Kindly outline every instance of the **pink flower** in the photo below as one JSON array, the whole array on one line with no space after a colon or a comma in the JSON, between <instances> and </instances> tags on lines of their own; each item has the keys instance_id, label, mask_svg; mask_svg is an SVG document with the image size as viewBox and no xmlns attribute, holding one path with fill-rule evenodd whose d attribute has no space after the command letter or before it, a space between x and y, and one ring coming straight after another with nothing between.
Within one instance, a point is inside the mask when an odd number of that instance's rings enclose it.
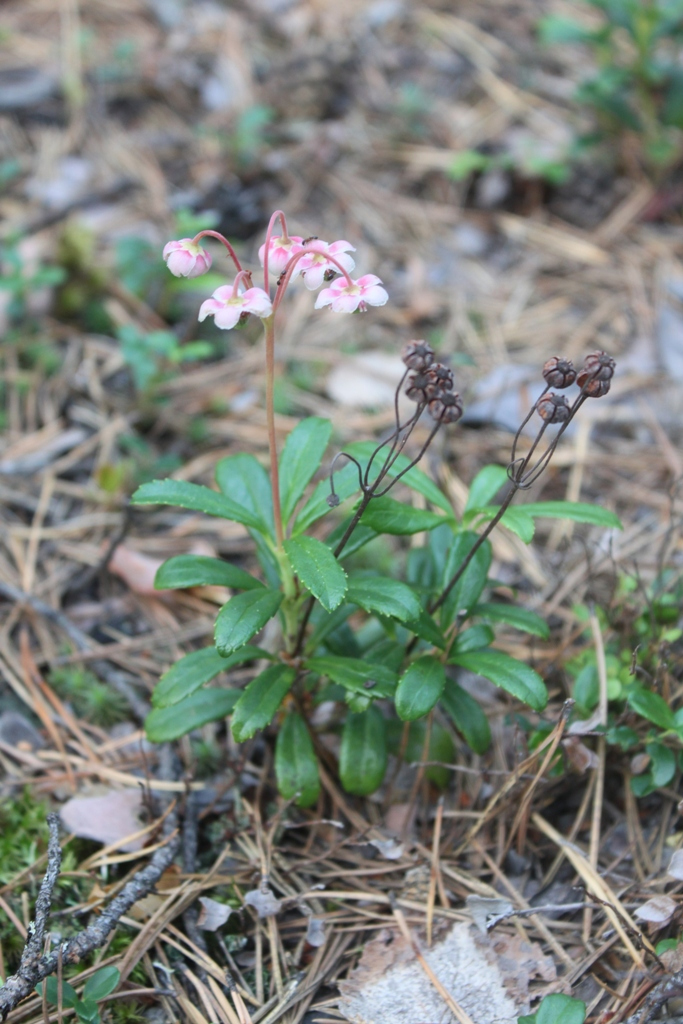
<instances>
[{"instance_id":1,"label":"pink flower","mask_svg":"<svg viewBox=\"0 0 683 1024\"><path fill-rule=\"evenodd\" d=\"M280 275L291 258L302 249L303 238L299 236L289 236L285 239L281 236L271 236L268 249L268 261L269 271L276 275ZM265 244L259 248L258 256L262 267L264 264Z\"/></svg>"},{"instance_id":2,"label":"pink flower","mask_svg":"<svg viewBox=\"0 0 683 1024\"><path fill-rule=\"evenodd\" d=\"M209 270L212 264L212 258L209 252L189 238L185 238L178 241L171 241L166 244L163 250L163 256L169 270L174 276L192 278L200 276Z\"/></svg>"},{"instance_id":3,"label":"pink flower","mask_svg":"<svg viewBox=\"0 0 683 1024\"><path fill-rule=\"evenodd\" d=\"M334 312L347 312L351 313L357 310L365 311L368 305L381 306L388 301L388 293L381 285L381 281L376 275L367 274L348 285L345 278L339 278L332 282L330 286L319 293L315 305L316 310L329 304Z\"/></svg>"},{"instance_id":4,"label":"pink flower","mask_svg":"<svg viewBox=\"0 0 683 1024\"><path fill-rule=\"evenodd\" d=\"M318 239L313 239L303 246L307 254L296 263L296 270L302 274L306 287L310 290L315 290L322 285L328 272L339 273L339 268L327 258L327 254L333 257L348 273L355 268L355 261L345 253L356 250L348 241L340 240L330 244Z\"/></svg>"},{"instance_id":5,"label":"pink flower","mask_svg":"<svg viewBox=\"0 0 683 1024\"><path fill-rule=\"evenodd\" d=\"M226 285L218 288L213 294L211 298L204 301L201 305L198 318L200 322L213 314L216 326L222 329L230 329L236 326L242 316L252 313L261 318L265 318L271 315L273 311L271 300L263 289L256 287L250 288L241 293L232 286Z\"/></svg>"}]
</instances>

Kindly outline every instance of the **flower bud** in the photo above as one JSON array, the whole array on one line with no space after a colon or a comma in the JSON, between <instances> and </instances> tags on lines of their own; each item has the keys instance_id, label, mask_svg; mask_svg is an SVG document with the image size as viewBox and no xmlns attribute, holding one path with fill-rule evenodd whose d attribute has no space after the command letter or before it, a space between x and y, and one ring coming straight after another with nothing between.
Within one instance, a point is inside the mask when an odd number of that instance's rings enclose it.
<instances>
[{"instance_id":1,"label":"flower bud","mask_svg":"<svg viewBox=\"0 0 683 1024\"><path fill-rule=\"evenodd\" d=\"M541 397L538 402L536 408L539 415L547 424L552 424L565 422L569 418L570 410L566 397L562 395L558 395L554 393L550 393Z\"/></svg>"},{"instance_id":2,"label":"flower bud","mask_svg":"<svg viewBox=\"0 0 683 1024\"><path fill-rule=\"evenodd\" d=\"M576 371L571 361L562 357L554 356L544 363L542 374L548 385L554 387L561 389L568 387L576 381Z\"/></svg>"},{"instance_id":3,"label":"flower bud","mask_svg":"<svg viewBox=\"0 0 683 1024\"><path fill-rule=\"evenodd\" d=\"M602 350L587 356L577 378L577 384L583 389L588 383L605 382L609 383L613 376L616 364L614 359ZM591 391L586 387L586 393L594 397L598 397L602 394L606 394L610 386L605 391L596 388ZM598 390L600 394L595 394Z\"/></svg>"},{"instance_id":4,"label":"flower bud","mask_svg":"<svg viewBox=\"0 0 683 1024\"><path fill-rule=\"evenodd\" d=\"M428 406L430 415L437 421L446 424L451 424L456 422L462 417L463 411L462 401L460 395L452 391L437 391L430 401Z\"/></svg>"},{"instance_id":5,"label":"flower bud","mask_svg":"<svg viewBox=\"0 0 683 1024\"><path fill-rule=\"evenodd\" d=\"M408 342L404 347L402 353L402 360L408 368L417 371L424 371L433 363L434 355L433 349L428 343L423 340L414 340Z\"/></svg>"},{"instance_id":6,"label":"flower bud","mask_svg":"<svg viewBox=\"0 0 683 1024\"><path fill-rule=\"evenodd\" d=\"M212 264L212 258L209 252L189 238L176 241L171 241L166 244L163 250L163 257L170 272L177 277L195 278L204 274L209 270Z\"/></svg>"}]
</instances>

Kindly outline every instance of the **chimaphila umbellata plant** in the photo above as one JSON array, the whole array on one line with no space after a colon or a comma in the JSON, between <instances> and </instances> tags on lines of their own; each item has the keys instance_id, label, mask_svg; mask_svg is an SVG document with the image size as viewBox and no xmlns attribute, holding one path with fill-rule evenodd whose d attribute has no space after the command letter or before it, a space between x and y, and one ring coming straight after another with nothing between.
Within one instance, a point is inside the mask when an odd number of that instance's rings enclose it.
<instances>
[{"instance_id":1,"label":"chimaphila umbellata plant","mask_svg":"<svg viewBox=\"0 0 683 1024\"><path fill-rule=\"evenodd\" d=\"M163 252L172 273L198 277L211 266L211 255L199 244L206 235L222 242L236 267L235 279L201 304L199 319L212 315L217 326L230 330L252 315L261 319L265 338L265 396L270 454L269 473L252 454L240 453L220 460L215 468L218 490L170 479L143 484L133 496L133 503L174 505L244 524L255 543L262 579L220 559L185 554L168 559L157 573L156 586L163 589L221 584L235 592L217 614L214 645L187 654L162 676L153 694L154 709L145 724L151 740L172 740L205 723L229 716L235 740L245 741L277 719L276 772L281 793L308 806L319 793L316 729L341 730L339 773L346 791L365 795L378 787L384 777L389 747L405 722L402 750L448 762L454 755L449 721L474 750L484 752L490 741L488 722L477 701L446 671L451 664L479 673L540 713L548 700L545 684L536 670L493 647L493 624L501 622L544 638L546 622L529 610L486 598L491 561L490 532L499 521L529 542L538 516L563 517L614 528L620 524L610 511L579 503L545 502L510 508L511 500L545 469L561 436L584 402L608 392L615 362L603 352L589 356L579 374L568 360L553 358L544 366L545 387L526 418L539 417L539 432L523 455L520 427L508 467L486 466L473 481L464 515L459 521L446 494L417 465L438 432L457 423L463 412L451 369L437 361L431 346L418 339L403 347L404 372L395 394L393 430L381 442L355 442L336 455L322 479L315 482L332 436L332 423L316 416L302 420L290 434L278 458L273 405L276 312L295 279L319 293L314 306L337 312L363 312L388 300L381 281L371 273L354 280L351 244L289 235L283 213L275 211L259 252L264 287L255 286L226 238L211 230L167 245ZM364 572L351 556L383 534L402 538L419 533L429 540L407 551L405 580ZM207 687L222 672L254 662L253 677L244 689ZM280 624L274 653L249 643L274 617ZM424 507L416 507L389 495L399 483L421 494ZM331 700L335 710L322 726L314 709ZM576 383L579 389L572 402L557 392ZM509 489L501 505L491 502L505 484ZM402 394L412 403L404 414ZM278 277L271 296L270 274Z\"/></svg>"}]
</instances>

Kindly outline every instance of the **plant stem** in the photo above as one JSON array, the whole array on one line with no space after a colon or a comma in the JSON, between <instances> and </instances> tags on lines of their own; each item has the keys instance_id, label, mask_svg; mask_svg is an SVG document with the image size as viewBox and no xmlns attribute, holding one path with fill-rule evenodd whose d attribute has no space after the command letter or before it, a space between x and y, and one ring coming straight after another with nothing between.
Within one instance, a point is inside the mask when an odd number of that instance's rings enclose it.
<instances>
[{"instance_id":1,"label":"plant stem","mask_svg":"<svg viewBox=\"0 0 683 1024\"><path fill-rule=\"evenodd\" d=\"M220 233L211 229L206 229L197 234L192 241L196 244L202 237L211 237L216 239L224 245L232 259L237 271L242 271L242 266L230 242Z\"/></svg>"},{"instance_id":2,"label":"plant stem","mask_svg":"<svg viewBox=\"0 0 683 1024\"><path fill-rule=\"evenodd\" d=\"M277 447L275 428L274 397L275 362L274 347L275 336L274 327L274 315L263 320L265 335L266 361L266 408L268 437L270 461L270 472L275 532L277 547L282 548L284 539L280 495Z\"/></svg>"}]
</instances>

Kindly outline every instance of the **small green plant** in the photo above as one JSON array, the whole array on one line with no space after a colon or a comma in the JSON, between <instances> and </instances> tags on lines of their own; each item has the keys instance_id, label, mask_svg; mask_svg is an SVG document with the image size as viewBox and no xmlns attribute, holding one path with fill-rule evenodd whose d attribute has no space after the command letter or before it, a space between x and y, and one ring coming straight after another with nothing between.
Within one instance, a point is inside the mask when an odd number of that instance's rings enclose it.
<instances>
[{"instance_id":1,"label":"small green plant","mask_svg":"<svg viewBox=\"0 0 683 1024\"><path fill-rule=\"evenodd\" d=\"M681 63L683 36L683 0L587 0L588 4L600 13L601 23L596 27L588 27L573 19L560 16L549 16L541 20L539 27L540 38L544 43L561 45L582 44L590 48L597 66L597 72L580 84L576 97L578 102L592 109L597 116L602 137L629 133L640 140L643 161L653 172L669 167L680 157L683 138L683 67Z\"/></svg>"},{"instance_id":2,"label":"small green plant","mask_svg":"<svg viewBox=\"0 0 683 1024\"><path fill-rule=\"evenodd\" d=\"M120 326L116 334L121 344L121 353L126 364L130 368L136 390L140 392L147 391L169 374L171 368L210 357L213 353L214 347L210 342L198 341L182 344L171 330L163 330L148 332L143 331L131 324Z\"/></svg>"},{"instance_id":3,"label":"small green plant","mask_svg":"<svg viewBox=\"0 0 683 1024\"><path fill-rule=\"evenodd\" d=\"M80 667L68 666L52 670L49 681L60 696L71 703L76 714L95 725L106 728L129 719L129 710L125 698L110 686L100 681L89 671Z\"/></svg>"},{"instance_id":4,"label":"small green plant","mask_svg":"<svg viewBox=\"0 0 683 1024\"><path fill-rule=\"evenodd\" d=\"M438 431L459 421L463 404L453 388L453 375L424 340L409 342L402 353L406 370L396 390L394 427L385 441L353 443L335 456L323 478L314 483L333 435L331 422L318 417L305 418L291 432L278 458L274 424L275 314L295 273L300 273L310 291L324 285L315 307L331 306L333 312L361 312L388 299L375 275L351 279L350 243L289 237L283 213L275 211L260 253L265 287L256 288L226 239L212 231L165 246L169 270L196 277L212 264L199 242L203 235L215 236L225 245L238 271L234 283L220 287L200 308L200 320L211 314L220 328L229 329L254 314L264 322L266 407L270 453L269 474L252 454L240 453L223 458L215 467L218 490L171 478L143 484L131 498L136 505L173 505L239 522L250 532L260 562L261 578L220 559L191 555L174 556L157 571L156 587L171 589L218 583L238 592L221 608L215 624L214 645L188 654L167 671L156 686L146 728L151 740L163 742L230 715L233 737L241 743L278 720L275 765L280 792L306 806L316 802L320 786L311 713L323 702L335 702L336 711L328 727L341 733L339 773L347 792L362 795L373 792L384 779L395 720L405 731L408 757L420 757L430 727L430 749L435 756L452 750L442 735L450 722L473 750L483 753L490 741L489 723L478 702L451 676L450 665L484 676L538 713L548 701L544 681L532 667L493 647L499 622L544 638L549 634L545 622L530 610L492 599L490 531L499 523L530 543L537 518L564 518L614 529L621 524L611 511L586 504L548 501L510 507L514 496L531 485L545 469L563 433L584 402L608 393L615 362L603 352L589 356L578 373L568 360L553 357L542 369L545 385L514 440L509 467L487 466L473 480L463 516L458 519L446 494L417 465ZM392 572L370 571L353 556L373 542L393 545ZM260 662L245 689L206 687L221 671ZM280 633L274 654L250 643L273 618ZM526 455L519 455L521 430L535 415L541 423ZM388 496L399 483L420 496L420 506ZM409 442L424 413L429 414L429 429L413 451ZM420 534L427 538L421 546L405 549L400 540ZM564 388L578 384L573 402L550 388ZM279 275L273 300L269 293L269 269ZM400 411L401 391L413 405L409 413ZM493 501L504 486L508 490L500 505ZM272 235L277 218L283 235ZM559 427L550 441L545 431Z\"/></svg>"},{"instance_id":5,"label":"small green plant","mask_svg":"<svg viewBox=\"0 0 683 1024\"><path fill-rule=\"evenodd\" d=\"M98 969L85 983L81 999L74 988L68 981L61 981L61 1002L64 1007L73 1009L80 1024L99 1024L100 1020L98 1003L115 991L120 981L120 971L112 965ZM60 996L58 979L50 975L45 981L46 997L51 1004L58 1005ZM39 983L36 987L37 992L42 998L43 992L43 983Z\"/></svg>"},{"instance_id":6,"label":"small green plant","mask_svg":"<svg viewBox=\"0 0 683 1024\"><path fill-rule=\"evenodd\" d=\"M13 235L3 238L0 247L0 290L10 293L7 313L11 322L18 323L26 314L27 298L41 288L60 284L66 279L66 272L62 267L41 265L35 268L29 267L22 251L19 235Z\"/></svg>"},{"instance_id":7,"label":"small green plant","mask_svg":"<svg viewBox=\"0 0 683 1024\"><path fill-rule=\"evenodd\" d=\"M518 1024L584 1024L587 1010L584 1002L562 994L554 994L545 996L534 1014L518 1017Z\"/></svg>"},{"instance_id":8,"label":"small green plant","mask_svg":"<svg viewBox=\"0 0 683 1024\"><path fill-rule=\"evenodd\" d=\"M451 163L446 172L454 181L463 181L475 174L497 169L514 172L525 178L538 179L552 185L561 185L569 179L571 172L571 148L562 149L555 147L552 151L544 152L545 147L539 141L531 139L516 153L510 151L491 154L472 149L463 150L455 154Z\"/></svg>"}]
</instances>

